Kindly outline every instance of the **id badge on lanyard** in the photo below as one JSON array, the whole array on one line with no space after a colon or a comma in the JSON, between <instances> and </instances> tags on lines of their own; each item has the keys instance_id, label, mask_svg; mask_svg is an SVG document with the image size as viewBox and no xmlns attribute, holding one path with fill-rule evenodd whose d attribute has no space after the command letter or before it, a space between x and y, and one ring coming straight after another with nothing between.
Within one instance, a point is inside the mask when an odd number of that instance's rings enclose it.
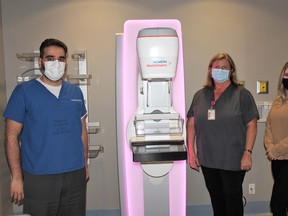
<instances>
[{"instance_id":1,"label":"id badge on lanyard","mask_svg":"<svg viewBox=\"0 0 288 216\"><path fill-rule=\"evenodd\" d=\"M211 107L212 108L208 109L208 120L215 120L216 118L215 111L214 107L216 102L215 101L214 99L212 102L211 100Z\"/></svg>"}]
</instances>

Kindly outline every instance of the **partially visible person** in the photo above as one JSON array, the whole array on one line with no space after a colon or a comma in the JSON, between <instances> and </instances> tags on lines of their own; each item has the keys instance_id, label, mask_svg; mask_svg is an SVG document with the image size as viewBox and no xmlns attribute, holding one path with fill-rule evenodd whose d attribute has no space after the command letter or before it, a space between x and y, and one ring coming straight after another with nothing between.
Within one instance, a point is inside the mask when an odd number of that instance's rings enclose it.
<instances>
[{"instance_id":1,"label":"partially visible person","mask_svg":"<svg viewBox=\"0 0 288 216\"><path fill-rule=\"evenodd\" d=\"M35 216L84 216L86 211L86 182L89 176L87 166L88 144L86 124L86 120L87 112L85 106L83 95L79 87L66 82L63 79L67 62L67 46L62 42L56 39L45 39L40 46L40 56L38 62L43 75L40 78L31 80L23 83L16 86L8 102L7 106L3 115L6 120L5 147L7 160L10 168L12 178L11 183L11 198L15 203L19 203L23 202L23 213Z\"/></svg>"},{"instance_id":2,"label":"partially visible person","mask_svg":"<svg viewBox=\"0 0 288 216\"><path fill-rule=\"evenodd\" d=\"M212 57L209 64L206 83L202 89L196 92L194 96L189 110L187 114L187 125L186 130L189 160L190 167L195 170L199 171L201 166L207 188L210 195L214 216L243 216L243 203L242 199L243 195L242 185L246 171L250 170L252 166L252 152L257 132L257 119L259 119L259 114L254 99L249 91L237 82L235 63L227 53L218 53ZM197 146L197 153L195 146Z\"/></svg>"},{"instance_id":3,"label":"partially visible person","mask_svg":"<svg viewBox=\"0 0 288 216\"><path fill-rule=\"evenodd\" d=\"M274 182L270 204L271 211L273 214L273 216L287 216L288 196L288 129L288 65L288 61L281 71L278 82L277 92L277 96L273 102L266 121L266 125L264 139L264 144L266 151L267 156L271 163L272 174L274 178Z\"/></svg>"}]
</instances>

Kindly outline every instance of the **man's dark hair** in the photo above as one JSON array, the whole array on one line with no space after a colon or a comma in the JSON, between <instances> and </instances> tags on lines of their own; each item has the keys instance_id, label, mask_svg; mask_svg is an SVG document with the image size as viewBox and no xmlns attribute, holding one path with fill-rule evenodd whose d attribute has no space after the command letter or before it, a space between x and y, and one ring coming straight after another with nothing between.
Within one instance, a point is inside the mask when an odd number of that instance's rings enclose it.
<instances>
[{"instance_id":1,"label":"man's dark hair","mask_svg":"<svg viewBox=\"0 0 288 216\"><path fill-rule=\"evenodd\" d=\"M64 49L65 55L65 57L68 51L68 49L66 45L61 41L57 39L51 38L48 39L44 40L40 46L39 51L40 49L40 57L42 60L44 53L44 49L47 47L51 46L55 46L60 47Z\"/></svg>"}]
</instances>

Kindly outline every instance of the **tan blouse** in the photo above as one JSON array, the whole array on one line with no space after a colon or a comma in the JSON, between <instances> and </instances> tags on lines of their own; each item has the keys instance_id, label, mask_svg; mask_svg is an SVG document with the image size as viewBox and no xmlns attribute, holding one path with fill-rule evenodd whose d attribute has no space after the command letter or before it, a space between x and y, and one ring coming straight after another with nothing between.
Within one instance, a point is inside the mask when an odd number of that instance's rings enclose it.
<instances>
[{"instance_id":1,"label":"tan blouse","mask_svg":"<svg viewBox=\"0 0 288 216\"><path fill-rule=\"evenodd\" d=\"M264 143L266 150L271 148L272 153L276 158L282 155L284 159L288 159L288 102L283 103L285 104L280 105L280 103L279 99L275 99L272 104L272 106L267 118L265 131L264 138Z\"/></svg>"}]
</instances>

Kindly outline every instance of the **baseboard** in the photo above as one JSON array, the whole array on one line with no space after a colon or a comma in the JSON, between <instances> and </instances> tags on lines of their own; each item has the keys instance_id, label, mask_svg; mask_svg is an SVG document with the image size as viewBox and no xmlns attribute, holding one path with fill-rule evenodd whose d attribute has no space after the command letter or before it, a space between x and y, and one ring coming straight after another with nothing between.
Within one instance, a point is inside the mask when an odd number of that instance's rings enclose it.
<instances>
[{"instance_id":1,"label":"baseboard","mask_svg":"<svg viewBox=\"0 0 288 216\"><path fill-rule=\"evenodd\" d=\"M269 202L267 201L263 201L259 202L248 202L244 208L245 216L271 216L273 215L268 212L270 212L269 207ZM213 213L211 205L189 205L191 206L187 206L186 212L186 216L195 216L193 215L202 216L208 216L213 215ZM120 209L113 209L111 210L87 210L86 212L86 216L121 216L121 212Z\"/></svg>"},{"instance_id":2,"label":"baseboard","mask_svg":"<svg viewBox=\"0 0 288 216\"><path fill-rule=\"evenodd\" d=\"M249 202L245 205L244 210L244 215L247 216L268 216L270 215L269 202L269 201L261 201L257 202ZM195 215L200 216L208 216L213 215L212 206L210 205L190 205L192 206L187 206L187 208L186 215L189 216Z\"/></svg>"}]
</instances>

